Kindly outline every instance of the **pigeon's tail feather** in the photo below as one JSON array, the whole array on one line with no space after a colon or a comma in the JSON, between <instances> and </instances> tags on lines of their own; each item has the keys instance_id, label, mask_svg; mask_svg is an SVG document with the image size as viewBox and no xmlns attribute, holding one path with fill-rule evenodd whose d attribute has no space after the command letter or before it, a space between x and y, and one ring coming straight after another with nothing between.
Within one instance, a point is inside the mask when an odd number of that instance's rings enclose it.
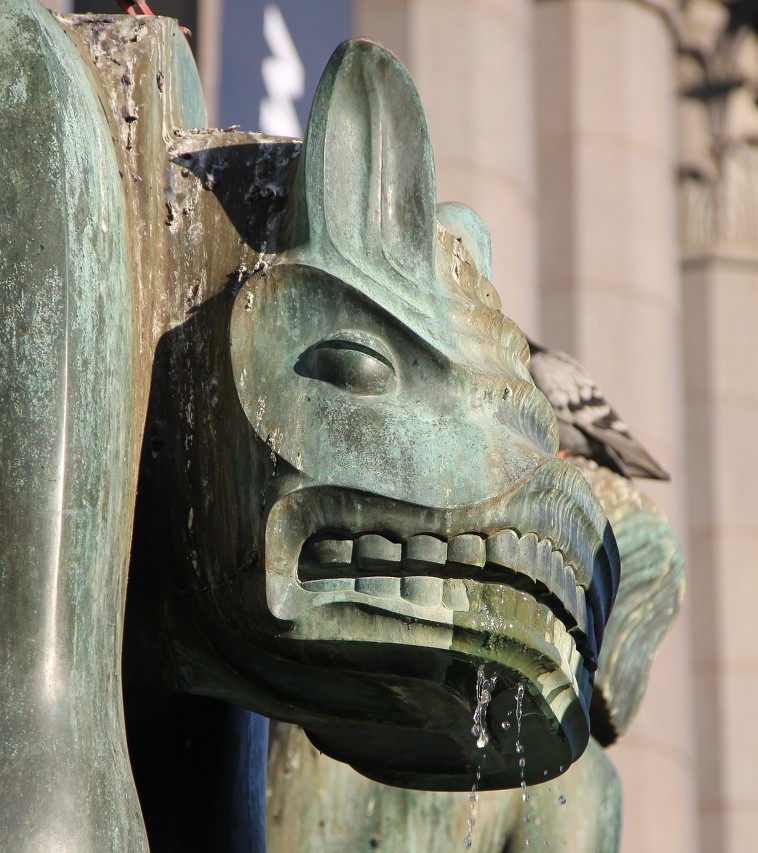
<instances>
[{"instance_id":1,"label":"pigeon's tail feather","mask_svg":"<svg viewBox=\"0 0 758 853\"><path fill-rule=\"evenodd\" d=\"M621 461L625 470L625 476L632 477L654 479L666 481L670 480L670 475L637 441L630 436L604 434L603 439L607 450L613 452Z\"/></svg>"}]
</instances>

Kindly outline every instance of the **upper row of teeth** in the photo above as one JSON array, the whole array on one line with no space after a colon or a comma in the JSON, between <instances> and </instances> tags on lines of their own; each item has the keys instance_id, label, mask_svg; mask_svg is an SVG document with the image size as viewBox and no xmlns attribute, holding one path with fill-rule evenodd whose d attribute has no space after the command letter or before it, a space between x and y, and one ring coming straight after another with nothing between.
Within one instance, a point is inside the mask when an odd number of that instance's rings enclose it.
<instances>
[{"instance_id":1,"label":"upper row of teeth","mask_svg":"<svg viewBox=\"0 0 758 853\"><path fill-rule=\"evenodd\" d=\"M417 534L400 543L370 532L351 539L323 539L309 543L308 552L323 569L380 574L384 571L398 572L401 567L407 573L434 575L435 571L465 569L467 576L476 578L476 569L489 566L511 570L543 585L560 598L571 617L580 628L587 626L587 613L584 591L577 587L573 570L549 539L540 539L533 532L522 535L511 529L504 529L486 537L471 533L461 534L447 541L429 534Z\"/></svg>"}]
</instances>

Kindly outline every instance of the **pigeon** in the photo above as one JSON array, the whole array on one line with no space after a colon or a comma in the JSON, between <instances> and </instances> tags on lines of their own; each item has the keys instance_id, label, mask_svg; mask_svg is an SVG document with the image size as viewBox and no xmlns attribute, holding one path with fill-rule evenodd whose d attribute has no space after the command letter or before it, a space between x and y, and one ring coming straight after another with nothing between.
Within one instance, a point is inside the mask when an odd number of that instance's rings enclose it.
<instances>
[{"instance_id":1,"label":"pigeon","mask_svg":"<svg viewBox=\"0 0 758 853\"><path fill-rule=\"evenodd\" d=\"M546 348L528 340L531 355L530 372L537 388L545 395L555 412L559 424L560 444L560 455L583 456L627 478L638 477L669 481L669 475L633 437L625 424L581 365L572 357L560 351Z\"/></svg>"}]
</instances>

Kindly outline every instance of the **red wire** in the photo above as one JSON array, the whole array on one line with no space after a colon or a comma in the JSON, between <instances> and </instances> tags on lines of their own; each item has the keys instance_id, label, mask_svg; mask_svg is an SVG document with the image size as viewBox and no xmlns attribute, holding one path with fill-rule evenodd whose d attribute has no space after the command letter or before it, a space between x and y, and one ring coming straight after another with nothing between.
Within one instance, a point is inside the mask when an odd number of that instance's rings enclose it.
<instances>
[{"instance_id":1,"label":"red wire","mask_svg":"<svg viewBox=\"0 0 758 853\"><path fill-rule=\"evenodd\" d=\"M137 10L144 15L152 15L154 14L144 0L117 0L122 9L129 15L137 15Z\"/></svg>"}]
</instances>

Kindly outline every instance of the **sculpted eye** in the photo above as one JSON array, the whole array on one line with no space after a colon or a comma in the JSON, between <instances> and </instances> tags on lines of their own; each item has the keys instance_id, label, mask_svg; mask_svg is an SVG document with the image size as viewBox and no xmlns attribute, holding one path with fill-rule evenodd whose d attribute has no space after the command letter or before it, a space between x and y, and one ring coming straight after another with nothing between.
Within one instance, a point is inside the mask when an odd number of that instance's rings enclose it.
<instances>
[{"instance_id":1,"label":"sculpted eye","mask_svg":"<svg viewBox=\"0 0 758 853\"><path fill-rule=\"evenodd\" d=\"M295 368L298 374L329 383L339 388L361 395L379 395L392 390L395 386L395 371L391 359L378 348L383 346L371 336L357 332L344 332L329 337L311 346L300 357Z\"/></svg>"}]
</instances>

